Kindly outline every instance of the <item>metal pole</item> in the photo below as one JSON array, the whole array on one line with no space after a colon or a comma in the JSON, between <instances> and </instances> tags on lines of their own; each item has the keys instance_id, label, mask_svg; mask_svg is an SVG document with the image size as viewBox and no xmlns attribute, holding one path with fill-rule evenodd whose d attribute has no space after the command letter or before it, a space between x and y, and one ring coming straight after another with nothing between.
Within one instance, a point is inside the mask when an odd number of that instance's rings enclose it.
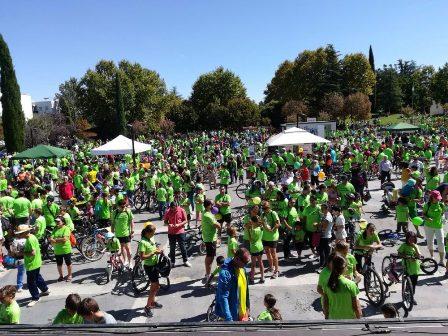
<instances>
[{"instance_id":1,"label":"metal pole","mask_svg":"<svg viewBox=\"0 0 448 336\"><path fill-rule=\"evenodd\" d=\"M299 113L296 113L296 126L298 129L299 125Z\"/></svg>"},{"instance_id":2,"label":"metal pole","mask_svg":"<svg viewBox=\"0 0 448 336\"><path fill-rule=\"evenodd\" d=\"M132 151L133 161L134 170L138 169L137 168L136 163L135 146L134 144L135 138L135 136L133 128L131 128L132 147Z\"/></svg>"}]
</instances>

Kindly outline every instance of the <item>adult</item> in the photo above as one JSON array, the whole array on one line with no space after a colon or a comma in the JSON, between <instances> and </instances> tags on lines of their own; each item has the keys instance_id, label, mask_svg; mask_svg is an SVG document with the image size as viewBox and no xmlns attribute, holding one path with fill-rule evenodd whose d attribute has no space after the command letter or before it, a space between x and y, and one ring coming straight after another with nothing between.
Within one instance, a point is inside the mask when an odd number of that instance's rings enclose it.
<instances>
[{"instance_id":1,"label":"adult","mask_svg":"<svg viewBox=\"0 0 448 336\"><path fill-rule=\"evenodd\" d=\"M217 316L226 321L245 321L249 320L250 310L249 289L248 285L247 276L244 268L250 259L250 255L246 248L242 248L236 251L234 258L225 260L219 272L216 296L216 305L215 312Z\"/></svg>"},{"instance_id":2,"label":"adult","mask_svg":"<svg viewBox=\"0 0 448 336\"><path fill-rule=\"evenodd\" d=\"M54 228L56 224L55 219L59 216L60 212L60 208L54 201L54 196L48 194L47 198L47 202L42 207L43 214L45 218L47 227L50 228Z\"/></svg>"},{"instance_id":3,"label":"adult","mask_svg":"<svg viewBox=\"0 0 448 336\"><path fill-rule=\"evenodd\" d=\"M70 240L71 231L63 217L56 217L56 226L51 234L50 242L53 246L56 260L57 268L59 275L58 282L64 281L71 282L72 278L72 263L71 259L72 253L72 248ZM67 275L64 279L62 266L65 261L67 269Z\"/></svg>"},{"instance_id":4,"label":"adult","mask_svg":"<svg viewBox=\"0 0 448 336\"><path fill-rule=\"evenodd\" d=\"M31 226L24 224L18 226L15 233L20 238L26 239L24 247L24 261L27 277L27 285L31 296L31 300L27 306L32 307L39 301L40 297L49 295L50 292L46 283L40 273L42 262L40 247L38 240L31 232ZM39 290L41 291L39 296Z\"/></svg>"},{"instance_id":5,"label":"adult","mask_svg":"<svg viewBox=\"0 0 448 336\"><path fill-rule=\"evenodd\" d=\"M442 201L442 197L439 191L435 190L430 192L428 202L423 206L424 228L427 245L431 258L433 257L434 253L434 237L436 238L437 244L440 260L440 264L444 265L443 264L445 252L444 241L443 221L442 218L444 214L444 204L440 201Z\"/></svg>"},{"instance_id":6,"label":"adult","mask_svg":"<svg viewBox=\"0 0 448 336\"><path fill-rule=\"evenodd\" d=\"M370 263L372 255L371 254L372 251L383 248L377 233L375 231L376 229L374 223L369 223L366 227L357 237L355 242L354 253L357 264L356 265L357 271L361 274L363 267L362 261L364 257L366 263Z\"/></svg>"},{"instance_id":7,"label":"adult","mask_svg":"<svg viewBox=\"0 0 448 336\"><path fill-rule=\"evenodd\" d=\"M390 160L388 159L387 155L384 155L379 165L381 186L387 180L389 183L391 180L391 176L392 164Z\"/></svg>"},{"instance_id":8,"label":"adult","mask_svg":"<svg viewBox=\"0 0 448 336\"><path fill-rule=\"evenodd\" d=\"M217 221L221 224L222 228L224 228L224 222L229 228L231 224L231 209L230 211L231 198L229 194L228 195L227 190L222 184L219 188L219 193L215 198L215 204L218 208L221 219Z\"/></svg>"},{"instance_id":9,"label":"adult","mask_svg":"<svg viewBox=\"0 0 448 336\"><path fill-rule=\"evenodd\" d=\"M102 195L100 199L96 201L95 207L97 208L97 212L99 221L101 227L108 227L110 226L112 202L109 198L109 192L105 190L105 191L102 192Z\"/></svg>"},{"instance_id":10,"label":"adult","mask_svg":"<svg viewBox=\"0 0 448 336\"><path fill-rule=\"evenodd\" d=\"M206 284L210 278L211 272L211 266L216 255L217 230L221 229L221 225L217 222L215 216L211 213L212 203L209 199L205 199L203 204L205 211L202 217L202 239L205 245L206 249L206 254L204 262L205 266L205 276L202 283Z\"/></svg>"},{"instance_id":11,"label":"adult","mask_svg":"<svg viewBox=\"0 0 448 336\"><path fill-rule=\"evenodd\" d=\"M279 229L281 225L279 217L277 213L271 209L270 204L267 200L262 203L263 214L262 212L263 228L263 243L264 249L268 259L269 265L268 271L272 271L272 278L274 279L278 277L279 273L279 265L277 251L277 245L279 238Z\"/></svg>"},{"instance_id":12,"label":"adult","mask_svg":"<svg viewBox=\"0 0 448 336\"><path fill-rule=\"evenodd\" d=\"M68 176L64 176L63 181L58 187L59 193L59 197L61 201L62 205L66 205L68 201L74 197L74 194L75 188L72 182L70 181Z\"/></svg>"},{"instance_id":13,"label":"adult","mask_svg":"<svg viewBox=\"0 0 448 336\"><path fill-rule=\"evenodd\" d=\"M324 268L328 261L328 258L331 250L330 248L330 244L332 236L333 222L333 218L330 212L327 204L321 204L321 211L322 213L320 225L321 231L321 235L319 244L318 248L319 256L319 261L320 259L319 266L320 268Z\"/></svg>"},{"instance_id":14,"label":"adult","mask_svg":"<svg viewBox=\"0 0 448 336\"><path fill-rule=\"evenodd\" d=\"M191 265L188 260L185 243L185 230L184 228L188 221L186 211L182 207L178 206L175 202L171 202L168 210L164 216L164 222L168 227L168 234L170 249L170 259L173 267L175 263L176 248L176 244L178 244L180 249L183 260L184 266L191 267Z\"/></svg>"},{"instance_id":15,"label":"adult","mask_svg":"<svg viewBox=\"0 0 448 336\"><path fill-rule=\"evenodd\" d=\"M356 284L352 281L344 277L347 264L345 258L340 255L335 255L332 261L331 273L327 283L323 286L323 308L325 319L359 319L362 315L361 307L358 298L359 290Z\"/></svg>"},{"instance_id":16,"label":"adult","mask_svg":"<svg viewBox=\"0 0 448 336\"><path fill-rule=\"evenodd\" d=\"M19 190L18 193L18 198L15 199L13 203L13 207L15 223L16 226L22 224L27 224L31 213L31 203L29 199L25 197L25 193L23 190Z\"/></svg>"},{"instance_id":17,"label":"adult","mask_svg":"<svg viewBox=\"0 0 448 336\"><path fill-rule=\"evenodd\" d=\"M133 215L131 211L126 207L126 201L122 199L118 201L118 208L114 213L112 222L111 231L113 232L120 242L121 248L121 253L123 260L124 266L131 267L131 256L130 245L131 239L134 233L134 226Z\"/></svg>"}]
</instances>

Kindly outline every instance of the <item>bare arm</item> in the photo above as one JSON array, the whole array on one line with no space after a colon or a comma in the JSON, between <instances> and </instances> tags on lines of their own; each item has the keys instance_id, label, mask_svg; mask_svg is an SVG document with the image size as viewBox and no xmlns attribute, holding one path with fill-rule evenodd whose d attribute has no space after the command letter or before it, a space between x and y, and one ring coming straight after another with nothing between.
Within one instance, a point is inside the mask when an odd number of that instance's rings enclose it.
<instances>
[{"instance_id":1,"label":"bare arm","mask_svg":"<svg viewBox=\"0 0 448 336\"><path fill-rule=\"evenodd\" d=\"M356 316L357 319L360 319L362 316L362 312L359 300L357 297L353 297L352 300L352 307Z\"/></svg>"}]
</instances>

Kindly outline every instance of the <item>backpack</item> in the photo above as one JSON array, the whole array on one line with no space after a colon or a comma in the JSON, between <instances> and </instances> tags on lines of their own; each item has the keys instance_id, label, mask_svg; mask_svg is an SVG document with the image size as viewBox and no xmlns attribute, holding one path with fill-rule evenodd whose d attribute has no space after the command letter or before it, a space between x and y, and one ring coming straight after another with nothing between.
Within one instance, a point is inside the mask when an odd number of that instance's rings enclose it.
<instances>
[{"instance_id":1,"label":"backpack","mask_svg":"<svg viewBox=\"0 0 448 336\"><path fill-rule=\"evenodd\" d=\"M10 220L5 217L1 217L0 219L2 227L2 232L3 230L5 236L12 228L12 226Z\"/></svg>"},{"instance_id":2,"label":"backpack","mask_svg":"<svg viewBox=\"0 0 448 336\"><path fill-rule=\"evenodd\" d=\"M170 273L172 267L171 262L169 258L163 254L160 254L158 260L156 267L159 273L162 277L168 277Z\"/></svg>"}]
</instances>

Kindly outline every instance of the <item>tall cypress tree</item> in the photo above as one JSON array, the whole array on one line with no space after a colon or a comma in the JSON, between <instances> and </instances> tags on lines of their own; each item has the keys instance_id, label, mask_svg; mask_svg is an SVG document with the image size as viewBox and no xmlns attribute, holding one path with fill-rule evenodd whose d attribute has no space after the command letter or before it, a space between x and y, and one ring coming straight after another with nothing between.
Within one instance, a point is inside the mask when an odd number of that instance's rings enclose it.
<instances>
[{"instance_id":1,"label":"tall cypress tree","mask_svg":"<svg viewBox=\"0 0 448 336\"><path fill-rule=\"evenodd\" d=\"M376 112L377 92L377 85L375 81L373 92L374 93L370 96L370 100L372 105L372 112ZM373 50L371 44L369 47L369 63L372 70L375 74L376 77L376 72L374 58Z\"/></svg>"},{"instance_id":2,"label":"tall cypress tree","mask_svg":"<svg viewBox=\"0 0 448 336\"><path fill-rule=\"evenodd\" d=\"M24 150L25 146L25 119L21 104L21 95L10 54L9 49L1 34L0 35L0 90L2 94L1 98L2 110L2 119L6 148L9 153L18 152Z\"/></svg>"},{"instance_id":3,"label":"tall cypress tree","mask_svg":"<svg viewBox=\"0 0 448 336\"><path fill-rule=\"evenodd\" d=\"M121 86L121 82L119 73L118 71L115 77L115 96L116 118L116 134L117 136L121 134L126 135L126 120L123 99L123 95Z\"/></svg>"}]
</instances>

